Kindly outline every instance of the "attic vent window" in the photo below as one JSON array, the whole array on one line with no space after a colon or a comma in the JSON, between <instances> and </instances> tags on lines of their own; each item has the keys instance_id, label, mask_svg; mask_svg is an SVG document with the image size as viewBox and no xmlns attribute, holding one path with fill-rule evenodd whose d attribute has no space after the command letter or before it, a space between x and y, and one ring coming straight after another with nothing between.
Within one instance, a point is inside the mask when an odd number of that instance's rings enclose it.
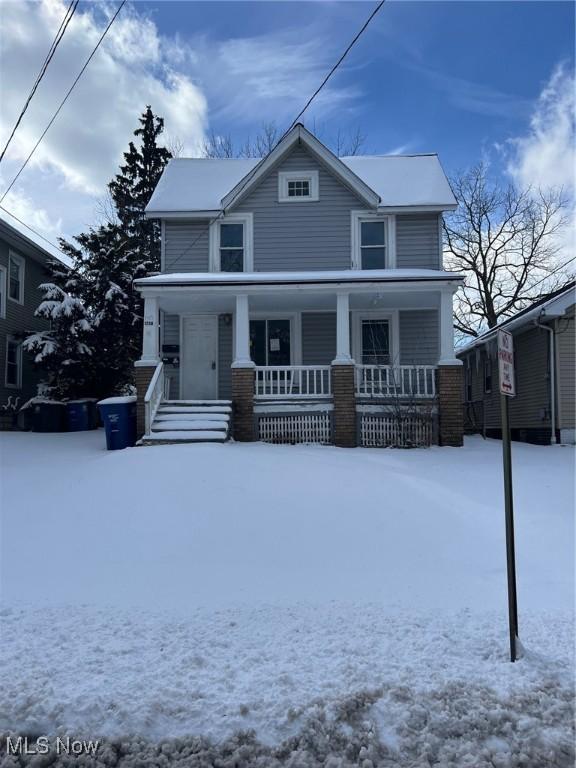
<instances>
[{"instance_id":1,"label":"attic vent window","mask_svg":"<svg viewBox=\"0 0 576 768\"><path fill-rule=\"evenodd\" d=\"M279 202L300 202L317 201L319 198L319 192L318 171L297 171L293 172L279 172Z\"/></svg>"}]
</instances>

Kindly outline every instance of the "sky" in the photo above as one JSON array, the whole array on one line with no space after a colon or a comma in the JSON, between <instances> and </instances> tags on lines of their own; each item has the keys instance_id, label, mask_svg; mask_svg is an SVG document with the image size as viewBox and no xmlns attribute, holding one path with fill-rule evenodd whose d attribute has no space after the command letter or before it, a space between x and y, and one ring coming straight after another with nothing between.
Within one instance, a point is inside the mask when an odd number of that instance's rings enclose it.
<instances>
[{"instance_id":1,"label":"sky","mask_svg":"<svg viewBox=\"0 0 576 768\"><path fill-rule=\"evenodd\" d=\"M73 93L3 205L48 238L70 237L101 221L107 183L113 176L146 104L165 119L167 145L179 145L184 155L199 155L208 134L230 135L237 144L256 134L265 121L286 129L371 12L376 3L319 1L311 2L127 2ZM419 2L388 0L302 121L327 142L360 131L365 138L363 151L370 154L437 152L447 173L456 174L484 159L496 177L522 185L562 186L574 194L574 5L570 2ZM0 0L0 142L3 147L66 9L64 0ZM0 167L0 191L5 189L28 154L119 3L115 1L92 2L82 1Z\"/></svg>"}]
</instances>

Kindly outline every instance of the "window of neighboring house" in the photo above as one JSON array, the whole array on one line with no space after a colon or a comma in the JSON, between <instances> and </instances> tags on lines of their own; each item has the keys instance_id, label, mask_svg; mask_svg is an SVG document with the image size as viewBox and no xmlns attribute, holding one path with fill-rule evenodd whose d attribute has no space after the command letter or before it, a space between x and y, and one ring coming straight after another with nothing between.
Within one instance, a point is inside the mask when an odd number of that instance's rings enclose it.
<instances>
[{"instance_id":1,"label":"window of neighboring house","mask_svg":"<svg viewBox=\"0 0 576 768\"><path fill-rule=\"evenodd\" d=\"M220 271L225 272L244 272L244 223L220 223Z\"/></svg>"},{"instance_id":2,"label":"window of neighboring house","mask_svg":"<svg viewBox=\"0 0 576 768\"><path fill-rule=\"evenodd\" d=\"M488 357L484 360L484 393L488 394L492 392L492 359Z\"/></svg>"},{"instance_id":3,"label":"window of neighboring house","mask_svg":"<svg viewBox=\"0 0 576 768\"><path fill-rule=\"evenodd\" d=\"M466 363L465 372L465 402L472 402L472 370L471 365L470 358L468 358Z\"/></svg>"},{"instance_id":4,"label":"window of neighboring house","mask_svg":"<svg viewBox=\"0 0 576 768\"><path fill-rule=\"evenodd\" d=\"M22 344L14 337L8 335L6 346L6 360L5 381L6 387L20 388L22 380Z\"/></svg>"},{"instance_id":5,"label":"window of neighboring house","mask_svg":"<svg viewBox=\"0 0 576 768\"><path fill-rule=\"evenodd\" d=\"M259 366L289 366L291 362L291 328L290 319L259 319L250 321L250 351L253 362Z\"/></svg>"},{"instance_id":6,"label":"window of neighboring house","mask_svg":"<svg viewBox=\"0 0 576 768\"><path fill-rule=\"evenodd\" d=\"M24 259L15 253L10 252L9 256L8 275L8 295L10 299L20 303L24 303Z\"/></svg>"},{"instance_id":7,"label":"window of neighboring house","mask_svg":"<svg viewBox=\"0 0 576 768\"><path fill-rule=\"evenodd\" d=\"M0 266L0 318L5 318L6 314L6 292L7 288L6 273L6 269L2 266Z\"/></svg>"},{"instance_id":8,"label":"window of neighboring house","mask_svg":"<svg viewBox=\"0 0 576 768\"><path fill-rule=\"evenodd\" d=\"M294 202L317 201L319 198L319 180L318 171L279 172L279 202Z\"/></svg>"}]
</instances>

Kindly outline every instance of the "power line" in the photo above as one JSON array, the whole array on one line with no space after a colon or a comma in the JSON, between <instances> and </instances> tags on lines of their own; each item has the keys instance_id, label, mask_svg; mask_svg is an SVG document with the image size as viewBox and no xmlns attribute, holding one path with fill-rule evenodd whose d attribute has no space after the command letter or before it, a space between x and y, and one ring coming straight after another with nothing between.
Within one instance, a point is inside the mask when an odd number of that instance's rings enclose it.
<instances>
[{"instance_id":1,"label":"power line","mask_svg":"<svg viewBox=\"0 0 576 768\"><path fill-rule=\"evenodd\" d=\"M538 285L548 279L553 275L560 271L572 262L576 260L576 256L570 259L556 268L552 271L536 282L530 285L530 289L537 285Z\"/></svg>"},{"instance_id":2,"label":"power line","mask_svg":"<svg viewBox=\"0 0 576 768\"><path fill-rule=\"evenodd\" d=\"M369 25L372 20L382 7L387 0L380 0L360 29L354 37L338 60L331 69L319 86L308 100L303 108L292 122L289 127L281 136L271 149L261 159L245 178L242 184L230 201L228 208L232 205L234 201L253 177L258 167L276 148L304 114L338 68ZM210 227L224 215L224 210L221 210L214 218L209 221L207 229L202 231L196 238L177 258L172 264L176 264L179 260L189 252L203 236L209 232Z\"/></svg>"},{"instance_id":3,"label":"power line","mask_svg":"<svg viewBox=\"0 0 576 768\"><path fill-rule=\"evenodd\" d=\"M92 51L61 102L48 124L21 167L5 191L0 199L0 205L6 196L25 168L49 129L56 119L61 110L92 59L110 28L126 2L126 0L122 1L100 37L96 45Z\"/></svg>"},{"instance_id":4,"label":"power line","mask_svg":"<svg viewBox=\"0 0 576 768\"><path fill-rule=\"evenodd\" d=\"M36 230L32 227L23 221L12 212L6 208L2 205L0 205L0 209L9 215L25 227L43 240L68 258L70 258L69 254L68 254L58 246Z\"/></svg>"},{"instance_id":5,"label":"power line","mask_svg":"<svg viewBox=\"0 0 576 768\"><path fill-rule=\"evenodd\" d=\"M3 159L5 154L36 91L41 81L72 18L76 10L79 0L71 0L69 5L61 22L58 30L37 76L30 92L4 147L0 155L0 164Z\"/></svg>"},{"instance_id":6,"label":"power line","mask_svg":"<svg viewBox=\"0 0 576 768\"><path fill-rule=\"evenodd\" d=\"M287 132L295 125L307 110L314 100L324 87L346 57L368 26L372 20L380 10L387 0L381 0L372 12L339 59L326 76L320 85L312 95L292 123Z\"/></svg>"}]
</instances>

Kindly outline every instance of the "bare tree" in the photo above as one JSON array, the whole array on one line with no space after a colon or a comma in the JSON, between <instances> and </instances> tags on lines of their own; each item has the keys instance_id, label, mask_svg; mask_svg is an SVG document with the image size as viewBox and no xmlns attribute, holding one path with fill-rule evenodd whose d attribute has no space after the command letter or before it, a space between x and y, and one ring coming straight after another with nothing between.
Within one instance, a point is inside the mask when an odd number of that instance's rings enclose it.
<instances>
[{"instance_id":1,"label":"bare tree","mask_svg":"<svg viewBox=\"0 0 576 768\"><path fill-rule=\"evenodd\" d=\"M476 336L525 306L566 282L567 274L551 274L557 270L557 257L561 247L561 236L568 222L566 201L560 190L545 191L520 190L512 185L503 188L489 181L485 165L481 164L452 181L452 187L459 204L458 209L444 220L445 264L447 268L465 273L465 284L457 294L455 308L455 329L466 336Z\"/></svg>"},{"instance_id":2,"label":"bare tree","mask_svg":"<svg viewBox=\"0 0 576 768\"><path fill-rule=\"evenodd\" d=\"M204 156L210 158L229 158L248 157L259 158L264 157L271 152L282 137L282 132L274 121L263 124L255 138L248 136L242 144L235 144L230 134L221 135L211 129L204 144L203 151ZM323 140L339 156L348 156L361 154L366 138L358 128L350 131L339 129L334 137L324 138L325 131L322 127L317 130L314 122L312 132Z\"/></svg>"}]
</instances>

